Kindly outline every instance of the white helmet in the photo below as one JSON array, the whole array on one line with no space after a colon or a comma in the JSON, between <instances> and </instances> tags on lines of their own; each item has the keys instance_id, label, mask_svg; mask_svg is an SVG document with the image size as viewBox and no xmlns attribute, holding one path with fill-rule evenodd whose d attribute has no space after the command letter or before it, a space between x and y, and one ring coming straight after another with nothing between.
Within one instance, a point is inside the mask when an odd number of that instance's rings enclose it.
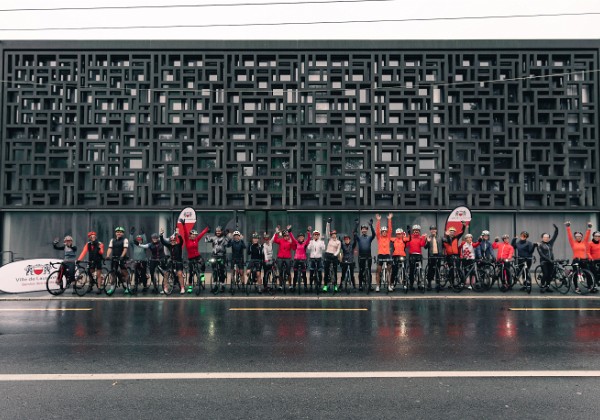
<instances>
[{"instance_id":1,"label":"white helmet","mask_svg":"<svg viewBox=\"0 0 600 420\"><path fill-rule=\"evenodd\" d=\"M395 233L398 234L404 233L404 232L401 228L397 228L399 229L396 229Z\"/></svg>"},{"instance_id":2,"label":"white helmet","mask_svg":"<svg viewBox=\"0 0 600 420\"><path fill-rule=\"evenodd\" d=\"M379 229L382 231L386 231L389 229L385 226L383 226Z\"/></svg>"},{"instance_id":3,"label":"white helmet","mask_svg":"<svg viewBox=\"0 0 600 420\"><path fill-rule=\"evenodd\" d=\"M471 234L466 234L465 236L465 240L467 238L473 238L473 235Z\"/></svg>"},{"instance_id":4,"label":"white helmet","mask_svg":"<svg viewBox=\"0 0 600 420\"><path fill-rule=\"evenodd\" d=\"M233 232L233 236L239 235L240 237L241 235L240 231L237 231L237 230Z\"/></svg>"},{"instance_id":5,"label":"white helmet","mask_svg":"<svg viewBox=\"0 0 600 420\"><path fill-rule=\"evenodd\" d=\"M66 236L65 236L63 241L65 242L68 241L73 241L73 240L72 236L68 235Z\"/></svg>"},{"instance_id":6,"label":"white helmet","mask_svg":"<svg viewBox=\"0 0 600 420\"><path fill-rule=\"evenodd\" d=\"M487 230L483 230L485 231L482 231L481 235L483 236L490 235L490 232Z\"/></svg>"},{"instance_id":7,"label":"white helmet","mask_svg":"<svg viewBox=\"0 0 600 420\"><path fill-rule=\"evenodd\" d=\"M412 226L412 230L419 230L419 231L421 230L421 226L417 224L416 224Z\"/></svg>"}]
</instances>

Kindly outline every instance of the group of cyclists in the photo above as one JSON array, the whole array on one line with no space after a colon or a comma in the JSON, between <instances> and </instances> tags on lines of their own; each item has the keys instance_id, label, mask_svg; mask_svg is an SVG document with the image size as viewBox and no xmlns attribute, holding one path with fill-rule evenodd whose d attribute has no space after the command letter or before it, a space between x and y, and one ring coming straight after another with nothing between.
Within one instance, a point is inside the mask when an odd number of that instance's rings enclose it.
<instances>
[{"instance_id":1,"label":"group of cyclists","mask_svg":"<svg viewBox=\"0 0 600 420\"><path fill-rule=\"evenodd\" d=\"M381 215L361 224L357 218L351 234L344 234L340 240L330 217L326 224L324 240L320 231L309 226L304 231L294 232L290 224L284 229L277 225L273 234L253 232L248 244L239 230L230 232L217 225L212 236L208 225L201 232L187 227L182 218L174 234L165 239L163 229L151 235L148 242L144 232L131 227L129 238L125 238L125 229L121 226L115 228L115 235L105 247L94 231L88 232L88 240L79 254L71 236L66 236L61 246L56 238L53 247L64 252L63 266L68 282L74 281L76 268L87 256L88 270L96 279L97 293L113 294L115 287L107 288L105 261L110 261L110 272L116 273L123 284L129 285L130 276L135 272L135 290L140 286L147 293L158 270L163 270L167 264L173 275L172 281L179 284L180 294L191 293L194 287L193 272L197 275L197 284L204 290L206 263L199 251L200 240L211 243L212 293L224 292L227 282L227 263L231 272L229 285L253 286L258 293L279 291L338 292L342 287L356 291L393 292L398 288L407 291L441 290L446 286L461 289L479 290L495 280L480 280L481 263L495 267L500 291L511 290L517 267L523 267L526 274L520 289L531 292L531 274L536 250L540 261L537 279L541 293L552 293L558 265L552 250L560 229L555 225L553 234L543 233L537 243L530 242L527 230L512 238L506 234L491 240L489 231L484 229L476 241L465 223L439 233L437 226L432 225L426 234L418 224L392 230L393 213L389 213L385 224ZM600 278L600 231L591 232L592 224L588 223L586 232L572 232L570 222L566 222L566 231L573 253L572 266L586 270L586 292L597 293L596 280ZM154 284L153 292L168 294L172 291L164 280L161 285ZM581 282L572 277L573 291L581 293ZM376 264L375 284L372 284L372 264ZM358 263L358 286L355 279L355 256ZM425 252L428 266L422 268ZM132 293L131 287L125 287L125 293ZM184 248L188 258L184 262ZM276 254L273 244L278 245Z\"/></svg>"}]
</instances>

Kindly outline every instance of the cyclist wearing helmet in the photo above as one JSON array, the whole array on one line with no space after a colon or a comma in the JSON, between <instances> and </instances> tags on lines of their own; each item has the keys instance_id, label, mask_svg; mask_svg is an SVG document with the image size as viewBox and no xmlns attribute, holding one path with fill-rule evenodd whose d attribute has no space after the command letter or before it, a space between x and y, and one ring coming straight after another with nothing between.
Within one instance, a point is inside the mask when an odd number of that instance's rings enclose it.
<instances>
[{"instance_id":1,"label":"cyclist wearing helmet","mask_svg":"<svg viewBox=\"0 0 600 420\"><path fill-rule=\"evenodd\" d=\"M492 246L492 242L490 240L490 232L487 230L483 230L479 239L479 243L480 243L479 247L475 248L475 255L476 259L483 259L489 261L491 261L495 259Z\"/></svg>"},{"instance_id":2,"label":"cyclist wearing helmet","mask_svg":"<svg viewBox=\"0 0 600 420\"><path fill-rule=\"evenodd\" d=\"M263 291L266 291L268 287L267 283L268 279L267 273L272 269L274 262L273 243L276 233L271 237L267 232L264 232L263 237L263 251L264 255L263 268L264 273L263 280Z\"/></svg>"},{"instance_id":3,"label":"cyclist wearing helmet","mask_svg":"<svg viewBox=\"0 0 600 420\"><path fill-rule=\"evenodd\" d=\"M307 230L309 234L312 231L312 238L307 248L307 255L309 259L310 272L315 274L317 284L313 285L313 280L311 275L311 292L314 286L317 290L320 288L323 269L323 262L322 258L326 247L324 241L320 237L320 233L317 229L313 231L311 226L308 226Z\"/></svg>"},{"instance_id":4,"label":"cyclist wearing helmet","mask_svg":"<svg viewBox=\"0 0 600 420\"><path fill-rule=\"evenodd\" d=\"M414 290L414 281L415 267L416 263L422 261L422 250L425 246L427 242L426 235L421 235L421 226L417 224L412 226L410 236L408 237L407 244L409 256L409 278L410 290ZM421 284L420 287L424 287ZM408 231L409 226L407 226ZM430 287L427 289L431 289Z\"/></svg>"},{"instance_id":5,"label":"cyclist wearing helmet","mask_svg":"<svg viewBox=\"0 0 600 420\"><path fill-rule=\"evenodd\" d=\"M546 292L549 293L553 292L549 285L551 281L554 270L554 262L553 245L558 235L558 228L554 223L554 233L552 237L547 233L543 233L541 236L541 242L537 243L537 250L540 257L540 262L542 269L542 276L540 292L542 293Z\"/></svg>"},{"instance_id":6,"label":"cyclist wearing helmet","mask_svg":"<svg viewBox=\"0 0 600 420\"><path fill-rule=\"evenodd\" d=\"M326 234L329 238L324 256L324 263L325 279L323 288L323 292L328 292L328 284L332 284L335 292L338 291L337 281L338 265L339 262L338 257L341 251L341 242L337 237L337 232L334 230L330 230L332 218L328 218L328 221L326 225ZM329 278L332 270L333 277Z\"/></svg>"},{"instance_id":7,"label":"cyclist wearing helmet","mask_svg":"<svg viewBox=\"0 0 600 420\"><path fill-rule=\"evenodd\" d=\"M133 226L130 230L129 242L132 248L131 253L134 263L135 281L139 284L141 280L143 287L143 293L147 292L148 288L147 263L146 249L139 247L140 244L146 243L146 235L141 228L139 234L135 235L135 229Z\"/></svg>"},{"instance_id":8,"label":"cyclist wearing helmet","mask_svg":"<svg viewBox=\"0 0 600 420\"><path fill-rule=\"evenodd\" d=\"M354 236L358 249L359 273L359 291L363 291L363 285L368 288L372 282L371 275L372 253L371 249L372 247L372 243L376 236L376 233L373 227L372 218L369 222L369 225L363 224L360 227L360 235L357 233L359 222L358 218L355 222ZM369 227L371 231L371 235L367 235ZM364 278L366 273L368 273L369 278Z\"/></svg>"},{"instance_id":9,"label":"cyclist wearing helmet","mask_svg":"<svg viewBox=\"0 0 600 420\"><path fill-rule=\"evenodd\" d=\"M406 252L405 250L406 244L410 239L406 233L399 227L395 232L395 237L391 239L392 244L393 248L392 259L392 275L389 289L392 291L393 287L394 279L396 279L398 275L398 272L402 263L406 258Z\"/></svg>"},{"instance_id":10,"label":"cyclist wearing helmet","mask_svg":"<svg viewBox=\"0 0 600 420\"><path fill-rule=\"evenodd\" d=\"M110 240L106 257L107 260L111 259L111 256L114 257L111 263L111 270L115 270L120 269L124 285L127 285L129 280L129 273L126 266L128 258L129 245L129 241L124 237L125 229L119 226L120 227L115 228L115 237ZM124 293L129 295L130 291L126 288ZM112 295L112 292L108 293Z\"/></svg>"},{"instance_id":11,"label":"cyclist wearing helmet","mask_svg":"<svg viewBox=\"0 0 600 420\"><path fill-rule=\"evenodd\" d=\"M284 267L286 276L289 280L291 271L291 261L293 244L290 235L292 226L288 225L286 230L282 232L280 230L280 226L276 226L276 234L274 237L274 243L279 245L276 262L278 270L280 282L280 286L279 289L282 290L284 283Z\"/></svg>"},{"instance_id":12,"label":"cyclist wearing helmet","mask_svg":"<svg viewBox=\"0 0 600 420\"><path fill-rule=\"evenodd\" d=\"M350 235L346 234L343 238L341 245L342 260L341 261L341 268L342 278L340 284L343 285L342 282L344 278L345 272L349 269L350 274L350 278L354 290L356 287L354 276L354 250L357 246L357 242L355 238L351 243Z\"/></svg>"},{"instance_id":13,"label":"cyclist wearing helmet","mask_svg":"<svg viewBox=\"0 0 600 420\"><path fill-rule=\"evenodd\" d=\"M466 223L463 220L462 224L462 228L461 232L457 233L455 227L450 227L446 232L442 240L446 256L446 260L449 267L448 276L451 285L454 281L454 277L456 273L454 272L456 265L457 267L458 259L460 254L459 249L459 243L461 238L465 232Z\"/></svg>"},{"instance_id":14,"label":"cyclist wearing helmet","mask_svg":"<svg viewBox=\"0 0 600 420\"><path fill-rule=\"evenodd\" d=\"M380 285L381 281L380 277L384 259L389 260L391 259L391 240L389 234L392 229L392 220L393 214L389 213L387 217L388 222L387 226L381 226L381 215L376 214L376 225L375 230L378 243L378 255L377 260L378 260L376 276L376 292L380 292ZM391 264L388 264L388 278L391 274Z\"/></svg>"},{"instance_id":15,"label":"cyclist wearing helmet","mask_svg":"<svg viewBox=\"0 0 600 420\"><path fill-rule=\"evenodd\" d=\"M442 238L438 234L437 226L431 224L429 236L427 234L425 247L428 251L428 260L426 276L428 288L431 288L431 283L435 276L436 270L441 264L441 259L443 251L443 247ZM441 291L440 281L440 277L436 278L436 290Z\"/></svg>"},{"instance_id":16,"label":"cyclist wearing helmet","mask_svg":"<svg viewBox=\"0 0 600 420\"><path fill-rule=\"evenodd\" d=\"M175 231L175 233L170 236L168 242L164 237L164 229L161 228L160 233L160 240L163 245L170 251L171 259L173 264L173 268L176 273L180 287L180 294L184 294L186 290L183 278L183 237L179 233L177 228ZM166 289L162 291L166 293Z\"/></svg>"},{"instance_id":17,"label":"cyclist wearing helmet","mask_svg":"<svg viewBox=\"0 0 600 420\"><path fill-rule=\"evenodd\" d=\"M220 287L221 291L223 291L225 286L224 286L226 279L226 249L229 238L224 233L220 225L215 228L215 236L205 236L205 242L212 243L212 261L213 276L216 271L220 274L220 278L216 279L213 279L214 286L213 287L213 293Z\"/></svg>"},{"instance_id":18,"label":"cyclist wearing helmet","mask_svg":"<svg viewBox=\"0 0 600 420\"><path fill-rule=\"evenodd\" d=\"M245 268L244 257L244 250L246 249L246 245L244 241L240 231L236 230L232 233L232 237L229 241L226 246L232 248L231 268L232 272L232 279L235 279L236 273L236 266L237 268L237 273L239 273L242 283L245 284L245 273L244 266Z\"/></svg>"},{"instance_id":19,"label":"cyclist wearing helmet","mask_svg":"<svg viewBox=\"0 0 600 420\"><path fill-rule=\"evenodd\" d=\"M63 260L61 264L64 268L65 274L69 283L73 283L75 279L75 271L76 255L77 247L73 243L73 239L71 235L66 235L63 240L63 245L58 245L60 239L55 238L53 242L53 249L60 250L64 251L64 256ZM59 277L57 277L56 281L58 285L63 280ZM74 286L73 288L73 294L77 293L76 292Z\"/></svg>"},{"instance_id":20,"label":"cyclist wearing helmet","mask_svg":"<svg viewBox=\"0 0 600 420\"><path fill-rule=\"evenodd\" d=\"M307 266L307 260L306 249L310 242L305 239L304 233L300 232L297 239L294 236L290 231L290 236L293 243L293 248L295 251L293 263L294 277L292 291L294 291L295 287L300 287L300 280L303 279L305 293L308 293L308 288L306 272Z\"/></svg>"},{"instance_id":21,"label":"cyclist wearing helmet","mask_svg":"<svg viewBox=\"0 0 600 420\"><path fill-rule=\"evenodd\" d=\"M166 270L166 265L164 247L160 240L158 233L153 233L151 236L151 242L145 244L134 242L134 246L149 250L151 257L149 263L150 278L154 279L156 268L159 264ZM152 292L154 293L158 293L157 284L154 284L155 287Z\"/></svg>"},{"instance_id":22,"label":"cyclist wearing helmet","mask_svg":"<svg viewBox=\"0 0 600 420\"><path fill-rule=\"evenodd\" d=\"M247 251L248 257L246 277L249 280L251 277L251 273L254 272L255 274L255 287L260 294L263 290L258 286L261 282L261 272L264 259L264 253L263 246L259 242L259 235L255 231L252 235L251 243L248 245Z\"/></svg>"},{"instance_id":23,"label":"cyclist wearing helmet","mask_svg":"<svg viewBox=\"0 0 600 420\"><path fill-rule=\"evenodd\" d=\"M468 272L470 268L475 262L475 249L480 246L480 242L473 243L473 235L469 233L464 235L464 239L461 243L459 248L461 257L463 260L463 268L465 272ZM472 290L475 280L474 276L470 276L470 278L465 278L465 284L469 290Z\"/></svg>"},{"instance_id":24,"label":"cyclist wearing helmet","mask_svg":"<svg viewBox=\"0 0 600 420\"><path fill-rule=\"evenodd\" d=\"M591 222L588 222L585 237L582 232L578 232L572 233L570 225L572 224L568 221L565 223L569 244L573 252L573 257L572 264L580 264L581 268L587 268L587 264L589 260L588 252L587 248L592 226ZM581 292L577 285L577 281L576 276L573 276L573 284L575 293L581 294ZM588 286L592 288L593 284Z\"/></svg>"},{"instance_id":25,"label":"cyclist wearing helmet","mask_svg":"<svg viewBox=\"0 0 600 420\"><path fill-rule=\"evenodd\" d=\"M194 229L188 231L185 221L185 219L179 219L183 229L183 234L184 242L187 253L187 255L190 265L195 265L199 274L200 283L204 286L204 273L206 268L204 260L199 251L199 241L210 231L210 227L206 227L199 233ZM187 290L190 294L193 290L193 285L190 283L194 280L189 275Z\"/></svg>"},{"instance_id":26,"label":"cyclist wearing helmet","mask_svg":"<svg viewBox=\"0 0 600 420\"><path fill-rule=\"evenodd\" d=\"M511 244L515 250L515 255L519 266L525 263L527 273L529 274L532 265L535 246L532 242L528 240L529 234L527 231L521 231L519 238L516 237L512 239ZM526 285L521 287L521 290L527 290L528 286ZM529 288L531 284L530 279L528 279Z\"/></svg>"},{"instance_id":27,"label":"cyclist wearing helmet","mask_svg":"<svg viewBox=\"0 0 600 420\"><path fill-rule=\"evenodd\" d=\"M88 234L88 240L77 260L82 261L88 253L89 271L96 270L97 285L98 287L96 294L102 293L102 287L105 279L102 276L102 263L104 251L104 244L97 239L96 232L90 231Z\"/></svg>"}]
</instances>

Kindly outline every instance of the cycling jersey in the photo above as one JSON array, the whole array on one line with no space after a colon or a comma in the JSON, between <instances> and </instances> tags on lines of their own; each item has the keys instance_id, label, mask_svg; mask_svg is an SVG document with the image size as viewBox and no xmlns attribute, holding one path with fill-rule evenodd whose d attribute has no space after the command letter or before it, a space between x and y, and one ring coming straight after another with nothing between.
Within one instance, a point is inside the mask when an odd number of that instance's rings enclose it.
<instances>
[{"instance_id":1,"label":"cycling jersey","mask_svg":"<svg viewBox=\"0 0 600 420\"><path fill-rule=\"evenodd\" d=\"M182 223L183 227L183 234L186 250L187 251L188 259L194 259L200 256L199 249L199 243L202 238L208 233L209 229L208 226L193 239L191 239L189 232L185 223Z\"/></svg>"},{"instance_id":2,"label":"cycling jersey","mask_svg":"<svg viewBox=\"0 0 600 420\"><path fill-rule=\"evenodd\" d=\"M573 252L573 259L588 259L587 250L587 243L589 239L591 233L591 229L587 229L583 240L579 242L574 239L570 226L567 226L566 231L567 229L567 235L569 243Z\"/></svg>"},{"instance_id":3,"label":"cycling jersey","mask_svg":"<svg viewBox=\"0 0 600 420\"><path fill-rule=\"evenodd\" d=\"M542 242L537 246L538 253L540 257L540 262L552 262L554 259L553 249L553 245L558 235L558 226L554 226L555 230L553 235L548 242Z\"/></svg>"},{"instance_id":4,"label":"cycling jersey","mask_svg":"<svg viewBox=\"0 0 600 420\"><path fill-rule=\"evenodd\" d=\"M494 255L492 249L492 243L488 240L483 239L479 241L480 243L479 247L475 248L475 254L476 258L481 259L492 260L494 259Z\"/></svg>"},{"instance_id":5,"label":"cycling jersey","mask_svg":"<svg viewBox=\"0 0 600 420\"><path fill-rule=\"evenodd\" d=\"M592 241L588 243L588 253L591 259L594 260L600 260L600 241L592 240Z\"/></svg>"},{"instance_id":6,"label":"cycling jersey","mask_svg":"<svg viewBox=\"0 0 600 420\"><path fill-rule=\"evenodd\" d=\"M462 258L470 260L474 260L475 258L475 249L480 246L480 242L476 242L476 243L473 242L469 243L465 241L462 241L459 248L460 248L460 254Z\"/></svg>"},{"instance_id":7,"label":"cycling jersey","mask_svg":"<svg viewBox=\"0 0 600 420\"><path fill-rule=\"evenodd\" d=\"M224 258L226 255L226 247L229 240L226 236L214 236L208 236L205 238L205 242L212 243L212 256L217 257Z\"/></svg>"},{"instance_id":8,"label":"cycling jersey","mask_svg":"<svg viewBox=\"0 0 600 420\"><path fill-rule=\"evenodd\" d=\"M321 259L325 250L325 244L323 240L321 239L316 240L312 239L309 243L307 247L308 257L311 259Z\"/></svg>"},{"instance_id":9,"label":"cycling jersey","mask_svg":"<svg viewBox=\"0 0 600 420\"><path fill-rule=\"evenodd\" d=\"M85 255L89 253L89 261L95 261L102 260L104 252L104 244L97 240L93 241L89 241L83 248L81 253L78 258L80 261L84 259Z\"/></svg>"},{"instance_id":10,"label":"cycling jersey","mask_svg":"<svg viewBox=\"0 0 600 420\"><path fill-rule=\"evenodd\" d=\"M513 238L511 242L511 246L516 250L516 254L518 258L532 259L535 248L535 245L531 242L527 240L523 240L521 239L517 240L517 238Z\"/></svg>"},{"instance_id":11,"label":"cycling jersey","mask_svg":"<svg viewBox=\"0 0 600 420\"><path fill-rule=\"evenodd\" d=\"M130 235L129 240L132 245L132 252L131 254L134 260L140 261L142 260L146 260L146 251L144 248L136 247L135 244L135 239L133 235ZM142 243L146 242L146 238L145 234L143 235L142 236Z\"/></svg>"},{"instance_id":12,"label":"cycling jersey","mask_svg":"<svg viewBox=\"0 0 600 420\"><path fill-rule=\"evenodd\" d=\"M267 263L272 263L274 258L273 249L273 241L276 234L275 234L271 240L267 243L263 243L264 261Z\"/></svg>"},{"instance_id":13,"label":"cycling jersey","mask_svg":"<svg viewBox=\"0 0 600 420\"><path fill-rule=\"evenodd\" d=\"M404 234L401 238L394 237L391 240L393 247L393 256L401 256L405 257L406 256L405 247L406 243Z\"/></svg>"},{"instance_id":14,"label":"cycling jersey","mask_svg":"<svg viewBox=\"0 0 600 420\"><path fill-rule=\"evenodd\" d=\"M464 233L464 230L452 237L448 235L444 235L443 240L444 249L447 256L459 255L459 242Z\"/></svg>"},{"instance_id":15,"label":"cycling jersey","mask_svg":"<svg viewBox=\"0 0 600 420\"><path fill-rule=\"evenodd\" d=\"M72 262L76 261L76 254L77 248L75 245L67 246L66 244L60 245L56 243L53 244L54 249L59 250L64 250L64 260L65 262L69 261Z\"/></svg>"},{"instance_id":16,"label":"cycling jersey","mask_svg":"<svg viewBox=\"0 0 600 420\"><path fill-rule=\"evenodd\" d=\"M291 252L293 244L292 243L291 239L287 240L284 239L278 235L275 235L274 240L275 243L279 245L277 256L278 259L291 259Z\"/></svg>"},{"instance_id":17,"label":"cycling jersey","mask_svg":"<svg viewBox=\"0 0 600 420\"><path fill-rule=\"evenodd\" d=\"M342 259L342 263L348 263L352 264L353 267L354 265L354 250L357 246L357 244L356 240L353 241L347 244L344 242L342 242L341 247L342 255L343 253Z\"/></svg>"},{"instance_id":18,"label":"cycling jersey","mask_svg":"<svg viewBox=\"0 0 600 420\"><path fill-rule=\"evenodd\" d=\"M375 230L378 243L378 255L385 255L389 256L391 253L391 240L389 235L392 229L392 221L388 217L388 236L382 236L380 226L380 220L377 220Z\"/></svg>"},{"instance_id":19,"label":"cycling jersey","mask_svg":"<svg viewBox=\"0 0 600 420\"><path fill-rule=\"evenodd\" d=\"M243 260L244 253L244 249L246 249L246 245L243 240L237 240L233 239L228 242L226 246L232 248L232 259L239 260Z\"/></svg>"},{"instance_id":20,"label":"cycling jersey","mask_svg":"<svg viewBox=\"0 0 600 420\"><path fill-rule=\"evenodd\" d=\"M357 243L359 255L359 257L367 258L371 258L372 255L371 252L372 241L376 238L376 233L372 225L370 225L371 232L371 236L364 234L358 234L356 230L354 232L354 238Z\"/></svg>"},{"instance_id":21,"label":"cycling jersey","mask_svg":"<svg viewBox=\"0 0 600 420\"><path fill-rule=\"evenodd\" d=\"M515 250L511 244L506 242L498 243L500 242L494 242L491 246L498 251L496 256L497 260L498 261L508 260L513 258Z\"/></svg>"},{"instance_id":22,"label":"cycling jersey","mask_svg":"<svg viewBox=\"0 0 600 420\"><path fill-rule=\"evenodd\" d=\"M154 260L160 260L164 258L165 258L164 245L160 242L149 242L151 243L143 244L136 244L134 245L141 247L139 248L149 249L151 253L151 258Z\"/></svg>"},{"instance_id":23,"label":"cycling jersey","mask_svg":"<svg viewBox=\"0 0 600 420\"><path fill-rule=\"evenodd\" d=\"M309 241L304 240L304 242L300 243L293 235L290 231L290 236L292 240L293 246L294 251L295 249L294 260L301 260L305 261L307 259L306 250L309 244Z\"/></svg>"},{"instance_id":24,"label":"cycling jersey","mask_svg":"<svg viewBox=\"0 0 600 420\"><path fill-rule=\"evenodd\" d=\"M129 246L129 241L123 236L120 238L113 238L110 242L108 248L113 250L112 251L111 255L115 257L118 257L125 256L128 254L123 255L123 252L128 250Z\"/></svg>"},{"instance_id":25,"label":"cycling jersey","mask_svg":"<svg viewBox=\"0 0 600 420\"><path fill-rule=\"evenodd\" d=\"M177 234L176 237L176 243L171 245L170 241L165 240L163 236L160 236L160 240L164 246L170 250L172 260L176 262L183 262L183 240L182 236Z\"/></svg>"},{"instance_id":26,"label":"cycling jersey","mask_svg":"<svg viewBox=\"0 0 600 420\"><path fill-rule=\"evenodd\" d=\"M263 246L259 244L252 243L248 246L247 251L247 253L249 257L250 260L257 260L261 262L264 261L264 255Z\"/></svg>"},{"instance_id":27,"label":"cycling jersey","mask_svg":"<svg viewBox=\"0 0 600 420\"><path fill-rule=\"evenodd\" d=\"M422 248L425 246L426 242L426 237L425 235L421 236L420 234L412 234L407 242L408 247L410 256L411 255L418 254L422 254Z\"/></svg>"}]
</instances>

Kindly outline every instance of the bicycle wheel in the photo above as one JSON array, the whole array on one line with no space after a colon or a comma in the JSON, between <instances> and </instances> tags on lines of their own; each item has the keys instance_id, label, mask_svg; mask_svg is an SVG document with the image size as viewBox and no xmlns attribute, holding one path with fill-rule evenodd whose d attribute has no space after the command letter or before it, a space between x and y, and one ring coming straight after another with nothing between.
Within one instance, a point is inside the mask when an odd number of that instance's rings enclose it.
<instances>
[{"instance_id":1,"label":"bicycle wheel","mask_svg":"<svg viewBox=\"0 0 600 420\"><path fill-rule=\"evenodd\" d=\"M415 281L417 284L417 289L423 294L424 294L426 290L426 286L421 268L419 267L415 267Z\"/></svg>"},{"instance_id":2,"label":"bicycle wheel","mask_svg":"<svg viewBox=\"0 0 600 420\"><path fill-rule=\"evenodd\" d=\"M169 295L171 295L173 291L174 287L175 277L176 275L174 271L169 269L170 270L165 271L163 277L163 282L162 286L163 288L164 294Z\"/></svg>"},{"instance_id":3,"label":"bicycle wheel","mask_svg":"<svg viewBox=\"0 0 600 420\"><path fill-rule=\"evenodd\" d=\"M487 291L491 289L493 283L494 269L492 265L486 263L481 266L477 269L478 273L479 280L482 287L482 291Z\"/></svg>"},{"instance_id":4,"label":"bicycle wheel","mask_svg":"<svg viewBox=\"0 0 600 420\"><path fill-rule=\"evenodd\" d=\"M199 296L204 288L204 285L202 281L203 279L195 266L194 266L190 269L190 273L192 284L193 289L197 297L198 296Z\"/></svg>"},{"instance_id":5,"label":"bicycle wheel","mask_svg":"<svg viewBox=\"0 0 600 420\"><path fill-rule=\"evenodd\" d=\"M98 278L96 270L95 269L92 273L92 278L93 282L90 283L90 286L88 292L92 290L93 289L93 285L95 284L100 292L104 292L106 283L107 276L109 271L105 266L101 270L101 278Z\"/></svg>"},{"instance_id":6,"label":"bicycle wheel","mask_svg":"<svg viewBox=\"0 0 600 420\"><path fill-rule=\"evenodd\" d=\"M553 280L551 282L551 286L561 294L566 294L569 292L574 274L573 271L565 272L563 268L556 270Z\"/></svg>"},{"instance_id":7,"label":"bicycle wheel","mask_svg":"<svg viewBox=\"0 0 600 420\"><path fill-rule=\"evenodd\" d=\"M78 296L83 296L91 289L90 286L91 280L86 270L78 267L75 274L75 281L73 286L75 291Z\"/></svg>"},{"instance_id":8,"label":"bicycle wheel","mask_svg":"<svg viewBox=\"0 0 600 420\"><path fill-rule=\"evenodd\" d=\"M154 293L158 294L160 291L160 284L159 271L157 266L151 279L154 290Z\"/></svg>"},{"instance_id":9,"label":"bicycle wheel","mask_svg":"<svg viewBox=\"0 0 600 420\"><path fill-rule=\"evenodd\" d=\"M577 277L577 286L582 294L588 294L594 286L594 276L589 270L585 269L580 269L580 273L576 273Z\"/></svg>"},{"instance_id":10,"label":"bicycle wheel","mask_svg":"<svg viewBox=\"0 0 600 420\"><path fill-rule=\"evenodd\" d=\"M542 285L543 274L542 267L543 266L539 265L535 268L534 273L534 278L536 283L538 287L541 287Z\"/></svg>"},{"instance_id":11,"label":"bicycle wheel","mask_svg":"<svg viewBox=\"0 0 600 420\"><path fill-rule=\"evenodd\" d=\"M452 282L451 286L454 292L458 293L462 292L462 291L464 287L464 273L461 268L456 265L455 266L453 270L452 270L454 274L451 280Z\"/></svg>"},{"instance_id":12,"label":"bicycle wheel","mask_svg":"<svg viewBox=\"0 0 600 420\"><path fill-rule=\"evenodd\" d=\"M56 270L51 272L46 281L46 285L47 291L51 294L56 296L62 294L66 288L66 278L63 274L59 282L58 280L59 274L61 270Z\"/></svg>"},{"instance_id":13,"label":"bicycle wheel","mask_svg":"<svg viewBox=\"0 0 600 420\"><path fill-rule=\"evenodd\" d=\"M117 275L116 271L112 270L107 274L107 276L105 280L105 286L104 291L107 296L111 296L114 292L117 286Z\"/></svg>"},{"instance_id":14,"label":"bicycle wheel","mask_svg":"<svg viewBox=\"0 0 600 420\"><path fill-rule=\"evenodd\" d=\"M139 277L138 272L134 270L135 271L130 271L128 284L129 284L128 288L129 292L133 295L137 293L138 289L138 284L140 280Z\"/></svg>"},{"instance_id":15,"label":"bicycle wheel","mask_svg":"<svg viewBox=\"0 0 600 420\"><path fill-rule=\"evenodd\" d=\"M443 265L440 265L438 270L436 274L438 277L439 284L440 288L445 288L448 284L448 268L445 264L441 264Z\"/></svg>"}]
</instances>

